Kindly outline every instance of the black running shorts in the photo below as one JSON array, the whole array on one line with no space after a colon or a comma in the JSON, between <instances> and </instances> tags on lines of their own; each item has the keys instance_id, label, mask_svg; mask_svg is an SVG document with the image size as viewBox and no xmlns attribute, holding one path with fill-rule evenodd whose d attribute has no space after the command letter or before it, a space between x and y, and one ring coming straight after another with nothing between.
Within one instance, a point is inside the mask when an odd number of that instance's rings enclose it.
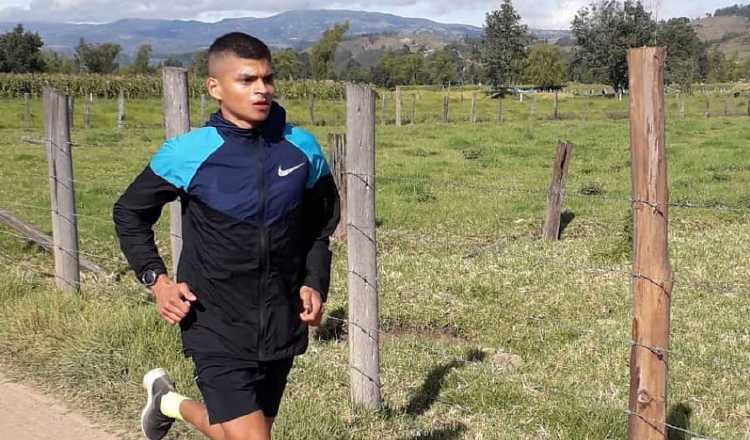
<instances>
[{"instance_id":1,"label":"black running shorts","mask_svg":"<svg viewBox=\"0 0 750 440\"><path fill-rule=\"evenodd\" d=\"M287 381L287 377L293 364L293 358L264 362L229 360L225 358L205 358L193 355L195 380L206 404L210 424L223 423L259 410L263 411L265 417L275 417L278 412L281 400Z\"/></svg>"}]
</instances>

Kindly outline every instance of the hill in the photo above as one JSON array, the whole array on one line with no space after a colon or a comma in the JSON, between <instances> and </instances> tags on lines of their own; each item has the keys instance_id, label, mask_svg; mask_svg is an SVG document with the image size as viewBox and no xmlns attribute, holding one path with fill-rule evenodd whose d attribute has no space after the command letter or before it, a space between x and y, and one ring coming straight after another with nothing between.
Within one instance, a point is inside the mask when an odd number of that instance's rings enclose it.
<instances>
[{"instance_id":1,"label":"hill","mask_svg":"<svg viewBox=\"0 0 750 440\"><path fill-rule=\"evenodd\" d=\"M740 58L746 58L750 57L750 20L748 17L736 15L718 15L720 16L706 17L693 22L700 39L707 42L713 47L717 47L729 56L736 52Z\"/></svg>"},{"instance_id":2,"label":"hill","mask_svg":"<svg viewBox=\"0 0 750 440\"><path fill-rule=\"evenodd\" d=\"M26 28L39 33L47 47L63 52L73 51L82 36L89 42L112 42L122 45L125 54L132 55L140 44L151 44L157 54L176 54L196 51L204 48L215 38L222 34L233 31L244 31L259 37L275 48L286 48L305 49L319 39L323 31L337 23L348 21L351 25L347 37L378 34L414 35L419 34L431 35L435 40L452 41L466 37L479 37L482 28L460 24L445 24L419 18L409 18L388 14L371 12L340 10L299 10L286 12L265 18L241 18L227 19L212 23L196 21L144 19L126 19L104 24L83 24L36 22L23 23ZM0 33L12 29L17 23L4 21L0 26Z\"/></svg>"},{"instance_id":3,"label":"hill","mask_svg":"<svg viewBox=\"0 0 750 440\"><path fill-rule=\"evenodd\" d=\"M39 22L22 23L27 29L39 33L45 42L45 47L64 53L72 53L82 37L88 42L112 42L121 45L123 49L122 63L126 63L141 44L152 44L155 58L177 55L181 60L189 62L192 53L205 48L216 36L233 31L244 31L259 37L276 49L291 48L304 51L319 39L323 32L335 24L348 21L351 25L343 48L358 56L365 64L370 64L367 59L376 59L382 50L406 45L412 47L439 48L451 42L481 36L482 29L476 26L440 23L422 18L411 18L382 13L346 10L294 10L263 18L251 17L228 19L213 23L179 20L139 19L126 19L104 24L86 24ZM532 34L537 38L554 41L568 36L570 31L531 29ZM13 28L17 22L0 22L0 32L5 32Z\"/></svg>"}]
</instances>

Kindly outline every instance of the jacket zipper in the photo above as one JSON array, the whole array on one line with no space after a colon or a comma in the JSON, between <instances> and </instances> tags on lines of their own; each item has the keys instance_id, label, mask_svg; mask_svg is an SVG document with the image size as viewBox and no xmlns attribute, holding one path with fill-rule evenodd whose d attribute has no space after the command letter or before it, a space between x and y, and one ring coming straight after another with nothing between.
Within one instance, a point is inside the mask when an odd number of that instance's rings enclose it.
<instances>
[{"instance_id":1,"label":"jacket zipper","mask_svg":"<svg viewBox=\"0 0 750 440\"><path fill-rule=\"evenodd\" d=\"M270 256L268 242L268 232L266 224L266 206L267 192L265 170L265 160L267 152L265 142L262 136L258 136L258 140L260 147L260 158L258 162L260 177L260 187L261 197L260 206L261 212L260 235L260 249L263 262L259 293L259 308L260 312L258 336L258 352L261 359L265 358L265 352L263 344L264 340L265 316L265 308L266 292L269 274Z\"/></svg>"}]
</instances>

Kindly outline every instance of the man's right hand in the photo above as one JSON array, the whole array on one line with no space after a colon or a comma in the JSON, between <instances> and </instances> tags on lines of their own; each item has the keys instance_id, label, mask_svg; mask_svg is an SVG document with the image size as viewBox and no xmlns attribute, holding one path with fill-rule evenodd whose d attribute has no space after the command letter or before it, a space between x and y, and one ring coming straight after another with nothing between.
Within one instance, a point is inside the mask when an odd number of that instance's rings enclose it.
<instances>
[{"instance_id":1,"label":"man's right hand","mask_svg":"<svg viewBox=\"0 0 750 440\"><path fill-rule=\"evenodd\" d=\"M190 290L186 283L175 283L165 274L161 274L151 289L156 301L156 307L160 316L171 325L177 324L186 316L190 309L191 302L196 301L196 297Z\"/></svg>"}]
</instances>

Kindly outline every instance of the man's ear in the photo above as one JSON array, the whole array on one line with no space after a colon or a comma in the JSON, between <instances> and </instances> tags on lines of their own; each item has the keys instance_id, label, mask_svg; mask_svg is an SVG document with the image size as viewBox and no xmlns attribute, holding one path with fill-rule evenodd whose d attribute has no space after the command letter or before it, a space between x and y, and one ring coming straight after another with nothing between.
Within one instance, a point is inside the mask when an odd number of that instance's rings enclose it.
<instances>
[{"instance_id":1,"label":"man's ear","mask_svg":"<svg viewBox=\"0 0 750 440\"><path fill-rule=\"evenodd\" d=\"M211 97L218 101L222 100L223 95L220 83L217 79L209 76L205 81L205 86L208 92Z\"/></svg>"}]
</instances>

